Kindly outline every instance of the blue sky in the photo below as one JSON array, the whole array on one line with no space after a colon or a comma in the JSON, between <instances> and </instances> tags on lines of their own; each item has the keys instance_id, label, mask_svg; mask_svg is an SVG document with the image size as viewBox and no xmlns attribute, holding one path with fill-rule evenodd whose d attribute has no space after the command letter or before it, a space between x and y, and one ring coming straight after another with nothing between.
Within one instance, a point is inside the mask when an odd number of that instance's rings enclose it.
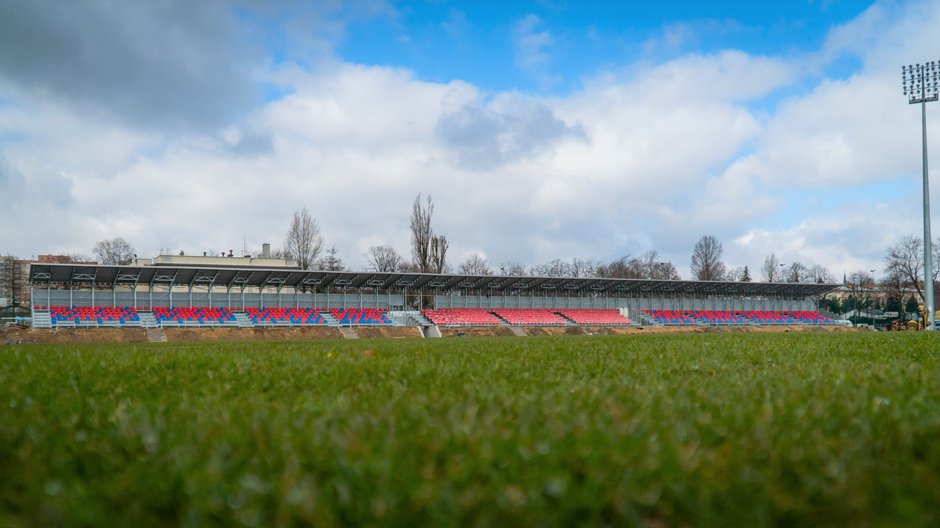
<instances>
[{"instance_id":1,"label":"blue sky","mask_svg":"<svg viewBox=\"0 0 940 528\"><path fill-rule=\"evenodd\" d=\"M336 50L347 61L412 68L421 79L439 82L462 79L492 91L517 90L559 94L577 90L583 78L603 69L614 69L640 61L661 61L686 53L710 53L726 49L741 49L755 54L798 55L818 48L832 27L852 19L868 6L868 2L667 2L505 2L493 1L471 2L421 1L396 4L396 12L355 19L347 27L347 34ZM514 46L520 31L550 35L537 46L546 55L535 73L519 66ZM541 74L552 79L541 83Z\"/></svg>"},{"instance_id":2,"label":"blue sky","mask_svg":"<svg viewBox=\"0 0 940 528\"><path fill-rule=\"evenodd\" d=\"M606 261L656 250L687 276L692 245L704 234L720 239L728 267L758 269L770 252L783 261L825 266L838 278L844 271L881 269L887 248L906 234L920 235L920 115L900 94L900 64L940 59L940 4L934 1L642 2L477 2L356 0L255 2L214 0L125 3L44 1L0 4L0 195L12 197L0 212L0 252L27 257L43 253L89 253L97 240L123 236L145 257L164 251L258 250L264 241L280 246L292 212L306 206L320 222L324 238L352 268L362 268L369 247L386 243L409 256L408 214L415 195L431 193L437 206L433 227L451 241L451 266L477 253L496 265L511 261L534 265L558 258ZM940 151L940 132L930 132L930 152ZM929 109L931 124L940 118L940 106Z\"/></svg>"}]
</instances>

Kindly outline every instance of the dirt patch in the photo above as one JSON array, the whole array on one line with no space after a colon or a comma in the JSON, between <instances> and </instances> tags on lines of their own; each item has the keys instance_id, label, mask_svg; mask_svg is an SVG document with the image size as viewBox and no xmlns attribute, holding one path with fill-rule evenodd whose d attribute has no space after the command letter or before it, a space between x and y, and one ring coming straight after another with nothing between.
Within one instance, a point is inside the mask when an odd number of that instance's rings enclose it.
<instances>
[{"instance_id":1,"label":"dirt patch","mask_svg":"<svg viewBox=\"0 0 940 528\"><path fill-rule=\"evenodd\" d=\"M168 342L226 341L249 340L272 340L277 341L315 339L342 339L342 335L336 327L311 326L304 326L300 327L267 327L245 328L163 328Z\"/></svg>"},{"instance_id":2,"label":"dirt patch","mask_svg":"<svg viewBox=\"0 0 940 528\"><path fill-rule=\"evenodd\" d=\"M360 338L422 338L420 330L416 327L376 327L362 326L360 327L355 327L355 331Z\"/></svg>"},{"instance_id":3,"label":"dirt patch","mask_svg":"<svg viewBox=\"0 0 940 528\"><path fill-rule=\"evenodd\" d=\"M522 327L527 336L663 334L765 332L775 333L790 332L848 332L871 331L866 329L840 326L778 326L708 327L698 326L676 327L606 327L559 326L555 327ZM342 335L337 327L317 326L296 327L218 328L163 328L169 342L269 340L342 339ZM142 328L76 328L36 329L13 326L0 329L0 343L125 343L148 342L146 330ZM363 326L354 328L360 338L421 338L420 330L415 327L375 327ZM484 326L480 327L439 327L443 337L483 336L515 336L511 328L504 326Z\"/></svg>"},{"instance_id":4,"label":"dirt patch","mask_svg":"<svg viewBox=\"0 0 940 528\"><path fill-rule=\"evenodd\" d=\"M643 327L630 330L640 331L646 333L733 333L752 332L775 333L798 332L846 332L865 331L857 328L838 326L827 326L795 325L793 326L681 326L659 327Z\"/></svg>"},{"instance_id":5,"label":"dirt patch","mask_svg":"<svg viewBox=\"0 0 940 528\"><path fill-rule=\"evenodd\" d=\"M585 328L577 326L559 326L557 327L523 327L523 331L530 336L546 336L569 335L585 335Z\"/></svg>"},{"instance_id":6,"label":"dirt patch","mask_svg":"<svg viewBox=\"0 0 940 528\"><path fill-rule=\"evenodd\" d=\"M145 329L141 328L72 328L42 329L14 327L0 329L0 342L7 343L113 343L148 342Z\"/></svg>"},{"instance_id":7,"label":"dirt patch","mask_svg":"<svg viewBox=\"0 0 940 528\"><path fill-rule=\"evenodd\" d=\"M594 327L584 327L585 333L589 335L620 335L645 333L644 327L622 326L598 326Z\"/></svg>"},{"instance_id":8,"label":"dirt patch","mask_svg":"<svg viewBox=\"0 0 940 528\"><path fill-rule=\"evenodd\" d=\"M441 333L443 337L485 336L515 336L510 328L505 326L486 326L482 327L439 327Z\"/></svg>"}]
</instances>

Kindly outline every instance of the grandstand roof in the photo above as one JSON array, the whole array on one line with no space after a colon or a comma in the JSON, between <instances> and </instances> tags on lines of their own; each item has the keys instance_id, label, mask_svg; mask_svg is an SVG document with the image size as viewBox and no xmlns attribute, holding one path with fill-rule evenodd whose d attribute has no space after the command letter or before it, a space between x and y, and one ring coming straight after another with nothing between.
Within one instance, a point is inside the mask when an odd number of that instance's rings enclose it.
<instances>
[{"instance_id":1,"label":"grandstand roof","mask_svg":"<svg viewBox=\"0 0 940 528\"><path fill-rule=\"evenodd\" d=\"M840 284L819 284L701 281L519 276L483 276L394 272L344 271L340 272L228 267L115 266L91 264L67 264L35 263L30 265L29 282L34 285L48 284L113 286L117 285L208 286L278 288L284 287L325 289L329 288L420 289L442 291L477 291L531 293L539 292L578 293L605 293L636 297L659 295L717 295L746 297L771 295L801 298L821 295L838 288Z\"/></svg>"}]
</instances>

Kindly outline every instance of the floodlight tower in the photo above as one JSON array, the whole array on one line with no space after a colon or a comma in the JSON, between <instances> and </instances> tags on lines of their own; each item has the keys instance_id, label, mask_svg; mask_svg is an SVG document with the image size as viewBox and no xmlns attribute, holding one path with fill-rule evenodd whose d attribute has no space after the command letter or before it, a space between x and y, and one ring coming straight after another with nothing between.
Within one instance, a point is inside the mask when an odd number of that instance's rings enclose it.
<instances>
[{"instance_id":1,"label":"floodlight tower","mask_svg":"<svg viewBox=\"0 0 940 528\"><path fill-rule=\"evenodd\" d=\"M928 314L928 330L934 330L935 320L934 301L932 244L930 225L929 190L926 124L926 102L938 101L938 80L940 76L937 62L933 61L928 63L902 66L903 90L909 100L909 104L920 104L922 108L923 204L924 239L925 308Z\"/></svg>"}]
</instances>

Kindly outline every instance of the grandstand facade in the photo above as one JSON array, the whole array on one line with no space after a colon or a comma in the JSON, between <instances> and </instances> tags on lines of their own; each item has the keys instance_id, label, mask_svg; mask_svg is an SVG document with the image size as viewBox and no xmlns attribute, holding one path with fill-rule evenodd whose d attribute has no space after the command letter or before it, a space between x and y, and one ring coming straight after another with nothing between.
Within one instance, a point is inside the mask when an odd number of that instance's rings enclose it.
<instances>
[{"instance_id":1,"label":"grandstand facade","mask_svg":"<svg viewBox=\"0 0 940 528\"><path fill-rule=\"evenodd\" d=\"M179 265L169 262L159 265L32 264L28 273L34 327L93 326L233 326L237 327L327 325L455 326L674 325L778 325L828 324L832 322L817 312L817 300L840 286L835 284L809 284L512 276L480 276L391 272L308 271L285 267Z\"/></svg>"}]
</instances>

